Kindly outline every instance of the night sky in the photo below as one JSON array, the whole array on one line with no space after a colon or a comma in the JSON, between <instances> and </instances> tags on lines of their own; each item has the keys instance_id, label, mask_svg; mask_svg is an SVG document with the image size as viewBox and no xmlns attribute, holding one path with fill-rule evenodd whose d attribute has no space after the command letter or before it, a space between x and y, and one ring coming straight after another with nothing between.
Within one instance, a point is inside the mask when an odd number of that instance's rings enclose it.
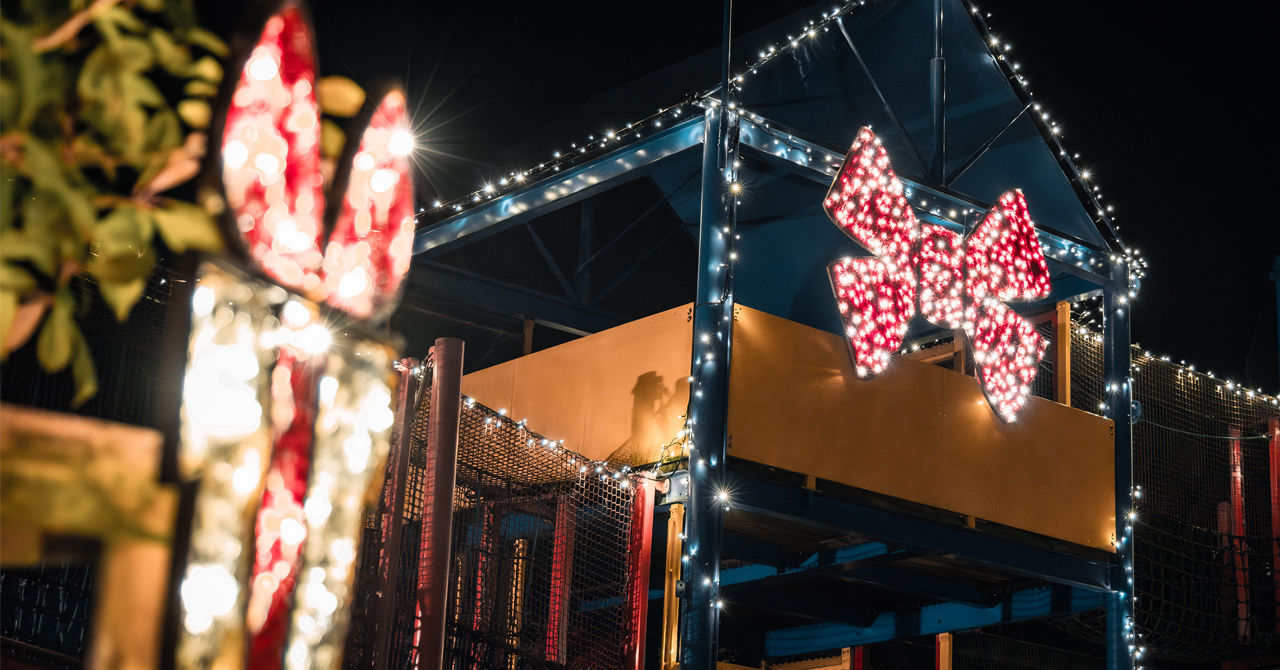
<instances>
[{"instance_id":1,"label":"night sky","mask_svg":"<svg viewBox=\"0 0 1280 670\"><path fill-rule=\"evenodd\" d=\"M1135 310L1133 339L1148 348L1273 394L1278 390L1275 286L1267 277L1280 250L1280 228L1270 202L1276 180L1274 106L1265 100L1274 80L1272 65L1278 6L1267 2L1223 12L1210 5L1179 10L1180 3L986 1L980 4L996 34L1010 41L1035 94L1065 129L1064 144L1093 172L1128 244L1142 251L1150 266ZM421 137L429 149L422 164L420 204L464 194L494 177L547 158L551 150L625 119L580 119L577 107L597 95L720 44L721 10L717 2L418 3L407 0L313 3L323 74L342 74L365 83L386 79L405 81ZM735 8L735 33L745 33L783 17L816 18L827 6L740 1ZM664 99L636 101L635 119L682 98L690 91L674 90Z\"/></svg>"}]
</instances>

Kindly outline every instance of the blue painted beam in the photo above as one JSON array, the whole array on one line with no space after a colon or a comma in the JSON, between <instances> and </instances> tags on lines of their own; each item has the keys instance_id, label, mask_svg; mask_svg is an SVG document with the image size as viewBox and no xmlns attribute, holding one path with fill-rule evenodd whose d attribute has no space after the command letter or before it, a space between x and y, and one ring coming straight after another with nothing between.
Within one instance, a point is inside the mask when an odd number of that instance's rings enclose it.
<instances>
[{"instance_id":1,"label":"blue painted beam","mask_svg":"<svg viewBox=\"0 0 1280 670\"><path fill-rule=\"evenodd\" d=\"M819 624L775 630L766 633L765 647L767 657L780 657L810 653L891 640L1029 620L1092 610L1103 607L1103 594L1064 587L1036 587L1015 592L992 607L977 607L953 603L944 603L924 606L917 611L881 613L869 626L861 627L845 624Z\"/></svg>"},{"instance_id":2,"label":"blue painted beam","mask_svg":"<svg viewBox=\"0 0 1280 670\"><path fill-rule=\"evenodd\" d=\"M549 213L617 183L643 176L642 170L655 162L700 144L703 136L703 120L701 116L693 115L688 119L640 140L630 143L551 178L545 179L485 202L415 233L414 254L429 253L438 254L465 240L472 241L500 232L531 218Z\"/></svg>"},{"instance_id":3,"label":"blue painted beam","mask_svg":"<svg viewBox=\"0 0 1280 670\"><path fill-rule=\"evenodd\" d=\"M948 554L1007 573L1091 590L1107 590L1110 583L1111 562L1103 557L1093 559L949 523L927 519L880 507L866 502L823 494L739 471L734 471L734 508L765 515L788 522L844 534L859 534L897 546L919 549L929 553Z\"/></svg>"},{"instance_id":4,"label":"blue painted beam","mask_svg":"<svg viewBox=\"0 0 1280 670\"><path fill-rule=\"evenodd\" d=\"M788 132L780 130L775 123L757 115L744 115L741 127L741 143L773 158L802 168L801 174L828 187L835 177L844 155ZM1088 280L1096 288L1107 283L1106 272L1110 265L1108 252L1063 236L1057 235L1042 228L1037 230L1040 242L1052 270L1062 271ZM915 208L920 220L941 226L962 234L966 232L964 224L949 217L949 210L975 209L984 212L990 204L964 199L955 194L938 190L899 176L909 198L925 197L935 203L941 204L937 212Z\"/></svg>"}]
</instances>

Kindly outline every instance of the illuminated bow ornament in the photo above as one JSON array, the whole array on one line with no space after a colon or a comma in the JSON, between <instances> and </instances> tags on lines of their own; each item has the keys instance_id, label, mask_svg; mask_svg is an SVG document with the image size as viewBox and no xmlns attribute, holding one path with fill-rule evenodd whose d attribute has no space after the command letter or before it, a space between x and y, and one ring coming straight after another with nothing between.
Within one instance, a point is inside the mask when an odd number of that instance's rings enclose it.
<instances>
[{"instance_id":1,"label":"illuminated bow ornament","mask_svg":"<svg viewBox=\"0 0 1280 670\"><path fill-rule=\"evenodd\" d=\"M369 120L357 147L336 171L340 203L326 209L312 36L300 8L290 3L268 20L247 56L230 97L222 132L216 190L225 196L228 246L240 250L240 258L202 264L194 290L182 413L182 473L201 487L193 509L191 544L180 589L182 615L178 667L337 667L340 662L365 503L380 478L394 416L391 407L395 350L377 334L375 321L393 311L411 259L413 194L408 155L413 149L404 96L393 90L366 114Z\"/></svg>"},{"instance_id":2,"label":"illuminated bow ornament","mask_svg":"<svg viewBox=\"0 0 1280 670\"><path fill-rule=\"evenodd\" d=\"M891 355L900 349L910 321L917 313L936 325L964 331L973 347L982 389L1002 420L1013 421L1026 401L1048 342L1027 321L1003 303L1043 298L1049 295L1050 275L1021 190L1006 191L966 239L939 225L918 222L880 141L868 127L861 128L823 204L829 218L875 255L832 262L828 270L859 377L869 377L884 370Z\"/></svg>"}]
</instances>

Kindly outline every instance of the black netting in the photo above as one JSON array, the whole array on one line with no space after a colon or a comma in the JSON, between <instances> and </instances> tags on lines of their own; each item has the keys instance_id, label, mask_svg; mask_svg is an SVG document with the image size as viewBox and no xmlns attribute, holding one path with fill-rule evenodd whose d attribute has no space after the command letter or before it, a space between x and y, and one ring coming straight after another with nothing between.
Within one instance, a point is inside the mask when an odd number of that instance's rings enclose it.
<instances>
[{"instance_id":1,"label":"black netting","mask_svg":"<svg viewBox=\"0 0 1280 670\"><path fill-rule=\"evenodd\" d=\"M1135 529L1136 616L1141 642L1152 657L1176 661L1217 661L1274 652L1280 648L1276 564L1280 543L1273 530L1280 514L1272 487L1274 476L1267 424L1280 416L1275 400L1135 349L1133 353L1134 396L1140 413L1134 426L1134 479L1141 492ZM1101 337L1086 328L1077 328L1072 339L1072 405L1088 411L1099 412L1104 387ZM1061 627L1095 640L1102 639L1104 622L1101 614L1063 622Z\"/></svg>"},{"instance_id":2,"label":"black netting","mask_svg":"<svg viewBox=\"0 0 1280 670\"><path fill-rule=\"evenodd\" d=\"M629 476L587 459L478 403L467 402L462 409L454 506L445 663L446 668L619 668L631 632L627 592L631 555L629 544L634 496ZM406 483L403 531L389 667L410 667L415 625L415 599L423 523L421 501L424 484L430 391L423 391L413 423L409 472ZM375 598L363 598L369 610L356 612L347 661L348 667L370 667L374 637L369 630ZM373 516L367 523L358 587L366 594L375 583L382 523Z\"/></svg>"},{"instance_id":3,"label":"black netting","mask_svg":"<svg viewBox=\"0 0 1280 670\"><path fill-rule=\"evenodd\" d=\"M80 658L84 655L93 581L93 567L88 565L61 565L24 569L7 569L0 573L0 636L73 658Z\"/></svg>"}]
</instances>

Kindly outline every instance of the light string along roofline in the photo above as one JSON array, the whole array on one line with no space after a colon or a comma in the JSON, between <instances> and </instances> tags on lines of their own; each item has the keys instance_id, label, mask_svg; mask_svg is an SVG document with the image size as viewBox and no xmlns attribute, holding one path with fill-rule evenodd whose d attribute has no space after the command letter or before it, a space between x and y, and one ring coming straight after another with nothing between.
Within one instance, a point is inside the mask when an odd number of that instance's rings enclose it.
<instances>
[{"instance_id":1,"label":"light string along roofline","mask_svg":"<svg viewBox=\"0 0 1280 670\"><path fill-rule=\"evenodd\" d=\"M462 395L462 405L468 409L477 409L485 415L484 423L487 430L506 425L516 430L524 439L526 448L544 448L565 458L567 465L575 467L581 476L598 476L601 481L614 481L622 488L627 488L632 484L631 479L641 477L640 473L633 472L631 467L625 465L619 468L612 467L607 462L590 459L564 446L565 439L551 439L530 429L527 419L516 420L508 415L506 409L495 409L478 402L473 397Z\"/></svg>"},{"instance_id":2,"label":"light string along roofline","mask_svg":"<svg viewBox=\"0 0 1280 670\"><path fill-rule=\"evenodd\" d=\"M1256 399L1274 406L1280 406L1280 393L1267 393L1260 387L1250 388L1231 379L1216 375L1214 371L1198 369L1196 364L1180 359L1176 362L1168 355L1155 353L1136 342L1130 346L1135 356L1176 366L1179 376L1192 376L1197 375L1206 379L1205 383L1214 384L1218 392L1237 396L1252 400ZM1094 341L1102 341L1101 331L1103 315L1100 297L1092 297L1073 302L1073 326L1077 333ZM1131 365L1131 376L1141 371L1141 365L1135 360Z\"/></svg>"},{"instance_id":3,"label":"light string along roofline","mask_svg":"<svg viewBox=\"0 0 1280 670\"><path fill-rule=\"evenodd\" d=\"M528 168L509 171L506 175L487 182L471 192L448 200L435 200L430 207L418 208L417 220L435 223L542 179L553 177L564 169L582 162L599 150L641 139L646 132L656 132L673 122L679 122L692 107L713 107L719 105L717 85L674 104L662 107L653 114L599 134L588 134L585 143L571 142L568 149L554 151L551 158ZM1055 159L1070 177L1074 187L1087 201L1091 217L1122 250L1122 255L1113 255L1113 261L1123 257L1129 269L1131 291L1129 298L1134 299L1147 265L1140 252L1126 244L1118 237L1119 226L1115 224L1114 205L1102 205L1103 193L1091 171L1078 167L1079 153L1070 153L1062 143L1063 128L1040 102L1032 102L1033 93L1019 63L1009 60L1012 43L993 33L986 21L991 14L982 12L974 3L963 0L994 62L1029 106L1030 118L1054 151ZM742 67L729 80L734 91L744 91L747 76L758 74L761 68L797 50L823 33L827 33L837 20L868 4L868 0L854 0L823 12L821 18L811 20L796 33L787 35L785 40L758 51L756 60ZM731 101L728 108L735 109L736 105Z\"/></svg>"}]
</instances>

